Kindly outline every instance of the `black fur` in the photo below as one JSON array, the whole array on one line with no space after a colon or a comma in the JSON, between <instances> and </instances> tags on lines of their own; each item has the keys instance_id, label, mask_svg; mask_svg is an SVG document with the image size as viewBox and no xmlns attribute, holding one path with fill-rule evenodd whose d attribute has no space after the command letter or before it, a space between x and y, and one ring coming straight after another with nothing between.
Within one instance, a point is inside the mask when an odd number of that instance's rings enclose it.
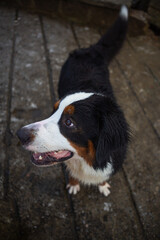
<instances>
[{"instance_id":1,"label":"black fur","mask_svg":"<svg viewBox=\"0 0 160 240\"><path fill-rule=\"evenodd\" d=\"M94 164L94 169L98 168L103 169L111 159L115 173L120 168L125 157L129 138L129 128L122 111L116 101L109 79L109 72L107 66L120 49L121 48L126 35L127 27L127 20L119 15L119 17L114 24L102 38L94 45L86 49L75 50L69 57L64 64L61 71L58 90L60 99L62 98L70 93L81 92L79 91L90 92L95 92L96 94L85 100L74 103L76 111L74 114L75 129L69 131L64 127L63 122L66 116L62 116L59 123L61 132L68 138L82 146L86 146L88 138L93 142L96 150L96 158ZM80 127L84 131L79 131Z\"/></svg>"}]
</instances>

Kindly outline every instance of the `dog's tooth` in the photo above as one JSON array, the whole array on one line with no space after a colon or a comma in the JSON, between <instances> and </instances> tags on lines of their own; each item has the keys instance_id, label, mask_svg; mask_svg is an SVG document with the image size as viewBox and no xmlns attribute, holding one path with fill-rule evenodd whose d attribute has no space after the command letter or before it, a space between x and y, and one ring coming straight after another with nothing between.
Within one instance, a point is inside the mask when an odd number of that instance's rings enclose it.
<instances>
[{"instance_id":1,"label":"dog's tooth","mask_svg":"<svg viewBox=\"0 0 160 240\"><path fill-rule=\"evenodd\" d=\"M58 154L58 151L55 151L54 154Z\"/></svg>"},{"instance_id":2,"label":"dog's tooth","mask_svg":"<svg viewBox=\"0 0 160 240\"><path fill-rule=\"evenodd\" d=\"M42 160L42 156L40 154L39 159L40 160Z\"/></svg>"},{"instance_id":3,"label":"dog's tooth","mask_svg":"<svg viewBox=\"0 0 160 240\"><path fill-rule=\"evenodd\" d=\"M64 151L60 150L59 153L62 153Z\"/></svg>"}]
</instances>

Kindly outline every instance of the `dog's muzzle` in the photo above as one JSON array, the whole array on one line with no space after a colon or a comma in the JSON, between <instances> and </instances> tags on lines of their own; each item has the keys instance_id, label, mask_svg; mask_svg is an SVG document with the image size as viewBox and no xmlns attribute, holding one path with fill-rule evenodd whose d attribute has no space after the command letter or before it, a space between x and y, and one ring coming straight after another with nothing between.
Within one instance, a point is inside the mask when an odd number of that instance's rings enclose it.
<instances>
[{"instance_id":1,"label":"dog's muzzle","mask_svg":"<svg viewBox=\"0 0 160 240\"><path fill-rule=\"evenodd\" d=\"M19 129L16 134L17 134L17 135L21 142L23 146L26 145L30 144L34 139L35 137L35 130L29 128L23 127Z\"/></svg>"}]
</instances>

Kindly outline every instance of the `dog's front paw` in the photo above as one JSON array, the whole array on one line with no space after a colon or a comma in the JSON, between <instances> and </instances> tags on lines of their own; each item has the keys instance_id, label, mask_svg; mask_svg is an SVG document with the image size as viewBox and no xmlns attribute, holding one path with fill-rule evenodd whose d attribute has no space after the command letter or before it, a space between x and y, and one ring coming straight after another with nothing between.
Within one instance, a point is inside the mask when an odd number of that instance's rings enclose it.
<instances>
[{"instance_id":1,"label":"dog's front paw","mask_svg":"<svg viewBox=\"0 0 160 240\"><path fill-rule=\"evenodd\" d=\"M68 189L69 194L74 194L74 195L78 193L80 190L80 185L79 184L73 185L69 184L65 187Z\"/></svg>"},{"instance_id":2,"label":"dog's front paw","mask_svg":"<svg viewBox=\"0 0 160 240\"><path fill-rule=\"evenodd\" d=\"M109 187L110 188L112 187L106 182L104 184L100 184L98 187L100 192L101 193L103 194L107 197L110 193Z\"/></svg>"}]
</instances>

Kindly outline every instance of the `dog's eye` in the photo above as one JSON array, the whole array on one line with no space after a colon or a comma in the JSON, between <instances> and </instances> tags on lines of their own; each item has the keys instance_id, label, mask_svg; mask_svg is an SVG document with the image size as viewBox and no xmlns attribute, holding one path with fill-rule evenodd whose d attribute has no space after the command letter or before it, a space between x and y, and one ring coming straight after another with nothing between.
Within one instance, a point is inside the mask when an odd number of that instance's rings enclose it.
<instances>
[{"instance_id":1,"label":"dog's eye","mask_svg":"<svg viewBox=\"0 0 160 240\"><path fill-rule=\"evenodd\" d=\"M65 125L68 127L73 127L74 126L73 122L69 119L65 120Z\"/></svg>"}]
</instances>

